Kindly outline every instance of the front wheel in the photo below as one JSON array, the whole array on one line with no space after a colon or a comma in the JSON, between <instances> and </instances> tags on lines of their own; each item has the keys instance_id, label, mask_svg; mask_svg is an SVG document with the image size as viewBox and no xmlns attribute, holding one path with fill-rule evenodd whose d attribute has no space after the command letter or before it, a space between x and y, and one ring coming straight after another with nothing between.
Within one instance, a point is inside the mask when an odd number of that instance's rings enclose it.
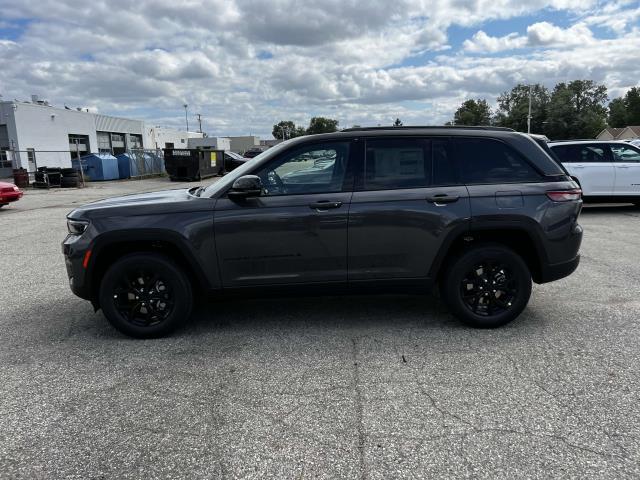
<instances>
[{"instance_id":1,"label":"front wheel","mask_svg":"<svg viewBox=\"0 0 640 480\"><path fill-rule=\"evenodd\" d=\"M442 297L453 314L467 325L477 328L493 328L501 326L515 319L525 308L530 298L532 284L530 271L522 258L512 250L501 245L481 245L464 252L449 265L440 286Z\"/></svg>"},{"instance_id":2,"label":"front wheel","mask_svg":"<svg viewBox=\"0 0 640 480\"><path fill-rule=\"evenodd\" d=\"M125 256L118 260L107 270L100 284L99 303L108 321L118 330L127 335L138 338L152 338L164 336L170 333L187 320L191 312L193 302L191 286L183 270L168 258L159 254L147 253L138 253Z\"/></svg>"}]
</instances>

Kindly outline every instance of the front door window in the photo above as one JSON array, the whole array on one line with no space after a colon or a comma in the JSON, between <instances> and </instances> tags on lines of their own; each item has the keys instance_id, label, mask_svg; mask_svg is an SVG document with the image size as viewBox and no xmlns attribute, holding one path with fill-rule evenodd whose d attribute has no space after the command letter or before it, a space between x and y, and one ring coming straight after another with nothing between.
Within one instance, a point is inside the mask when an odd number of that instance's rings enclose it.
<instances>
[{"instance_id":1,"label":"front door window","mask_svg":"<svg viewBox=\"0 0 640 480\"><path fill-rule=\"evenodd\" d=\"M341 191L345 177L346 165L349 154L349 144L345 142L338 142L312 146L308 146L294 151L271 163L255 174L260 176L264 187L263 196L269 196L300 194L328 193Z\"/></svg>"}]
</instances>

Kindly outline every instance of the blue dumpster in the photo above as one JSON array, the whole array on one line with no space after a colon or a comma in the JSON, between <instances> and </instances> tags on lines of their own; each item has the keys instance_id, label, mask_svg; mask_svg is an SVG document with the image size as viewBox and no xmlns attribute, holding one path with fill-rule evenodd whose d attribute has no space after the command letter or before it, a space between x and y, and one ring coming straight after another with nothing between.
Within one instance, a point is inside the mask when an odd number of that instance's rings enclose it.
<instances>
[{"instance_id":1,"label":"blue dumpster","mask_svg":"<svg viewBox=\"0 0 640 480\"><path fill-rule=\"evenodd\" d=\"M97 181L114 180L120 178L118 167L118 160L113 156L109 154L90 154L81 157L82 168L85 176L88 180ZM72 163L74 168L78 169L78 160L73 160Z\"/></svg>"},{"instance_id":2,"label":"blue dumpster","mask_svg":"<svg viewBox=\"0 0 640 480\"><path fill-rule=\"evenodd\" d=\"M118 162L119 178L124 179L130 178L133 176L137 176L137 165L136 160L131 154L127 153L122 153L116 157Z\"/></svg>"}]
</instances>

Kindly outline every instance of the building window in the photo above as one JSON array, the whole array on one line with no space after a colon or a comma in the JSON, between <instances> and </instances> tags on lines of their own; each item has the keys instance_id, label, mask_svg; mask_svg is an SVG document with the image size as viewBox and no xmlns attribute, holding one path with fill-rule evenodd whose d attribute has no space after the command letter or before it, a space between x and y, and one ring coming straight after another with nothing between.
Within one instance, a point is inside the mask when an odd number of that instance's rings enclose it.
<instances>
[{"instance_id":1,"label":"building window","mask_svg":"<svg viewBox=\"0 0 640 480\"><path fill-rule=\"evenodd\" d=\"M100 153L111 153L111 143L110 134L106 132L97 132L98 149Z\"/></svg>"},{"instance_id":2,"label":"building window","mask_svg":"<svg viewBox=\"0 0 640 480\"><path fill-rule=\"evenodd\" d=\"M89 139L88 135L69 134L69 148L71 155L71 159L76 159L79 153L81 157L88 154L91 153L89 143Z\"/></svg>"},{"instance_id":3,"label":"building window","mask_svg":"<svg viewBox=\"0 0 640 480\"><path fill-rule=\"evenodd\" d=\"M8 156L8 153L7 153L9 149L6 147L1 147L0 150L0 168L12 168L12 163Z\"/></svg>"},{"instance_id":4,"label":"building window","mask_svg":"<svg viewBox=\"0 0 640 480\"><path fill-rule=\"evenodd\" d=\"M140 135L130 134L129 137L129 149L131 150L138 149L142 149L143 147L142 140L142 136Z\"/></svg>"}]
</instances>

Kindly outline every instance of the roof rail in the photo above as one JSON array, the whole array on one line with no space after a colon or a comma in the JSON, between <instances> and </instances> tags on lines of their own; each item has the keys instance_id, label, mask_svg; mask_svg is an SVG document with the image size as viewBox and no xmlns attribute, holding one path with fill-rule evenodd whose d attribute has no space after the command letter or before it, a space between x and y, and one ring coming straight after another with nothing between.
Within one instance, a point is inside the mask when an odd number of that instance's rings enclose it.
<instances>
[{"instance_id":1,"label":"roof rail","mask_svg":"<svg viewBox=\"0 0 640 480\"><path fill-rule=\"evenodd\" d=\"M584 141L593 142L604 141L608 142L616 140L612 140L592 139L561 139L557 140L550 140L550 143L572 142L580 141L580 142Z\"/></svg>"},{"instance_id":2,"label":"roof rail","mask_svg":"<svg viewBox=\"0 0 640 480\"><path fill-rule=\"evenodd\" d=\"M511 132L516 131L508 127L485 126L452 126L449 125L445 126L387 126L365 127L354 127L340 130L344 132L365 131L386 130L403 130L426 129L451 129L455 130L459 129L466 130L476 130L499 131L507 131Z\"/></svg>"}]
</instances>

